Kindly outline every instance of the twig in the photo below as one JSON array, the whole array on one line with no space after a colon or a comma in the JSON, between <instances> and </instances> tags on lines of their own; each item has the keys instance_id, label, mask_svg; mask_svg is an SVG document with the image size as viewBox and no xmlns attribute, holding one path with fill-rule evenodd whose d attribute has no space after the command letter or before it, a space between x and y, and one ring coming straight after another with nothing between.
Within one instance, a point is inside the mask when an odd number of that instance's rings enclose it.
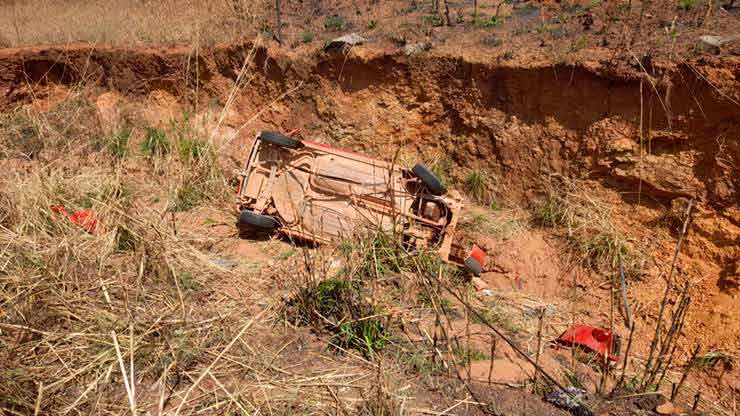
<instances>
[{"instance_id":1,"label":"twig","mask_svg":"<svg viewBox=\"0 0 740 416\"><path fill-rule=\"evenodd\" d=\"M541 348L542 338L542 331L543 323L545 312L545 308L540 308L538 319L539 317L537 336L537 346L535 358L535 371L533 381L533 388L536 395L537 392L537 387L539 371L539 361Z\"/></svg>"},{"instance_id":2,"label":"twig","mask_svg":"<svg viewBox=\"0 0 740 416\"><path fill-rule=\"evenodd\" d=\"M684 370L682 377L679 382L677 386L673 390L671 397L671 401L673 401L679 392L685 381L690 371L694 365L696 360L695 360L698 353L700 349L700 345L696 345L696 346Z\"/></svg>"},{"instance_id":3,"label":"twig","mask_svg":"<svg viewBox=\"0 0 740 416\"><path fill-rule=\"evenodd\" d=\"M624 357L622 368L621 375L617 383L612 391L612 394L621 387L623 383L625 378L626 370L629 358L629 354L631 349L634 331L635 329L635 324L633 321L631 326L627 345Z\"/></svg>"},{"instance_id":4,"label":"twig","mask_svg":"<svg viewBox=\"0 0 740 416\"><path fill-rule=\"evenodd\" d=\"M691 216L691 211L693 203L693 199L691 199L688 204L681 232L675 248L670 270L666 282L666 287L662 301L659 310L658 317L656 321L656 327L653 339L651 342L648 358L645 367L645 380L652 369L652 361L660 336L663 316L668 300L669 295L673 285L673 273L674 273L678 257L682 244ZM643 390L647 388L647 384L643 384Z\"/></svg>"},{"instance_id":5,"label":"twig","mask_svg":"<svg viewBox=\"0 0 740 416\"><path fill-rule=\"evenodd\" d=\"M496 344L497 340L496 341L495 335L491 334L491 344L490 361L488 379L488 383L490 387L493 373L496 348Z\"/></svg>"},{"instance_id":6,"label":"twig","mask_svg":"<svg viewBox=\"0 0 740 416\"><path fill-rule=\"evenodd\" d=\"M114 346L120 368L123 378L125 389L127 394L131 412L132 412L132 416L136 416L136 409L135 402L131 388L129 384L129 380L126 371L119 345L115 331L111 330L111 334L114 344ZM130 352L133 354L133 351Z\"/></svg>"}]
</instances>

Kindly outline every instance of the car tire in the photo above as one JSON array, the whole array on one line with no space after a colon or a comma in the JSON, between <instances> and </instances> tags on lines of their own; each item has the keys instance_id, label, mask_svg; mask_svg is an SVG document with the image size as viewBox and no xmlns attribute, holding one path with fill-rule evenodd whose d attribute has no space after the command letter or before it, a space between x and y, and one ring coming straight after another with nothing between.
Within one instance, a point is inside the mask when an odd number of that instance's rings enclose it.
<instances>
[{"instance_id":1,"label":"car tire","mask_svg":"<svg viewBox=\"0 0 740 416\"><path fill-rule=\"evenodd\" d=\"M277 146L291 149L295 149L299 148L303 146L302 142L298 140L281 134L276 132L264 131L259 133L259 139L263 141Z\"/></svg>"},{"instance_id":2,"label":"car tire","mask_svg":"<svg viewBox=\"0 0 740 416\"><path fill-rule=\"evenodd\" d=\"M483 267L473 258L472 257L468 257L464 262L465 268L468 272L475 276L480 276L483 271Z\"/></svg>"},{"instance_id":3,"label":"car tire","mask_svg":"<svg viewBox=\"0 0 740 416\"><path fill-rule=\"evenodd\" d=\"M239 225L250 226L264 230L273 230L279 228L280 224L274 217L255 213L251 211L246 210L242 210L239 217L238 221Z\"/></svg>"},{"instance_id":4,"label":"car tire","mask_svg":"<svg viewBox=\"0 0 740 416\"><path fill-rule=\"evenodd\" d=\"M447 191L440 179L435 176L427 167L419 163L412 168L412 172L423 182L431 193L438 196L443 194Z\"/></svg>"}]
</instances>

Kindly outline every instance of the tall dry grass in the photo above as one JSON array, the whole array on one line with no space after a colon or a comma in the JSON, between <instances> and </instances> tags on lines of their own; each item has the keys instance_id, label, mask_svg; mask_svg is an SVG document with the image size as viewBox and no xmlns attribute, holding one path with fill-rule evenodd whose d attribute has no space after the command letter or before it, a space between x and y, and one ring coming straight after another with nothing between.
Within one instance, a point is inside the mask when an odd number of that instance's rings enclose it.
<instances>
[{"instance_id":1,"label":"tall dry grass","mask_svg":"<svg viewBox=\"0 0 740 416\"><path fill-rule=\"evenodd\" d=\"M101 44L132 45L151 43L190 42L197 41L208 43L238 40L254 33L254 28L259 26L258 19L270 10L264 0L225 0L209 1L187 0L165 0L161 1L129 0L115 1L99 0L61 1L50 0L7 1L0 5L0 38L6 47L16 46L86 42Z\"/></svg>"}]
</instances>

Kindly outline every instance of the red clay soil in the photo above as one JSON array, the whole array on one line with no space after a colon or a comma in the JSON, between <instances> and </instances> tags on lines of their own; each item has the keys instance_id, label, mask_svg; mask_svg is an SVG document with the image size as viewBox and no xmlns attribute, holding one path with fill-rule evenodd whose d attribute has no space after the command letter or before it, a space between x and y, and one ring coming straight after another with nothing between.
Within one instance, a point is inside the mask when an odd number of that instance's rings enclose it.
<instances>
[{"instance_id":1,"label":"red clay soil","mask_svg":"<svg viewBox=\"0 0 740 416\"><path fill-rule=\"evenodd\" d=\"M40 105L62 99L67 91L84 85L91 97L148 103L153 113L194 107L200 113L225 109L223 143L240 160L245 146L258 129L298 130L303 137L386 156L398 148L422 160L430 154L444 154L453 165L452 176L461 179L469 169L484 168L496 178L495 192L500 198L528 205L538 195L544 175L576 176L588 179L594 195L616 206L615 224L637 238L657 240L642 279L631 283L630 297L638 307L638 335L647 343L662 293L677 235L662 220L674 204L692 197L697 204L694 219L675 274L679 282L694 281L693 301L684 331L688 342L699 342L707 349L721 349L736 357L740 346L740 311L737 306L740 277L740 57L704 55L679 63L660 61L606 63L607 50L594 48L579 52L574 63L553 63L544 54L523 52L513 59L503 60L495 54L467 53L446 45L420 55L406 56L398 49L373 46L354 47L349 54L297 51L233 44L196 52L188 47L129 49L77 46L0 50L0 111L30 104ZM228 97L239 79L241 88L230 103Z\"/></svg>"}]
</instances>

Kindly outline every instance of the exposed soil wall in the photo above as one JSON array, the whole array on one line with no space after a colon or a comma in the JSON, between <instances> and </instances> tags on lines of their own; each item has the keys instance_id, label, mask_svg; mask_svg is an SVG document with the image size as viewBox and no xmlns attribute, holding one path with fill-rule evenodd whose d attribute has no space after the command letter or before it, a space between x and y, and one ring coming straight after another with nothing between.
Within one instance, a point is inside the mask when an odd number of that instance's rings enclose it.
<instances>
[{"instance_id":1,"label":"exposed soil wall","mask_svg":"<svg viewBox=\"0 0 740 416\"><path fill-rule=\"evenodd\" d=\"M617 196L625 213L634 213L632 220L648 231L677 198L696 198L699 206L685 254L689 265L680 272L700 280L699 311L691 318L699 331L711 332L725 327L713 340L734 349L740 344L740 317L734 305L740 276L740 58L727 58L689 62L678 65L644 62L633 67L610 67L595 53L593 62L566 64L485 61L482 57L456 57L434 53L408 57L395 52L359 47L346 54L291 55L249 45L225 45L197 53L188 48L146 49L35 48L0 51L0 110L58 96L60 91L82 84L93 85L96 92L113 92L132 100L169 101L198 108L223 109L238 78L244 81L224 119L224 125L239 133L234 149L248 142L256 129L267 127L288 131L298 129L305 136L391 157L398 147L422 160L432 153L444 155L458 168L451 174L461 176L469 168L484 168L496 175L498 196L529 203L547 174L586 176L594 180L595 192L607 191ZM660 288L659 281L647 289ZM255 115L255 121L244 126Z\"/></svg>"}]
</instances>

